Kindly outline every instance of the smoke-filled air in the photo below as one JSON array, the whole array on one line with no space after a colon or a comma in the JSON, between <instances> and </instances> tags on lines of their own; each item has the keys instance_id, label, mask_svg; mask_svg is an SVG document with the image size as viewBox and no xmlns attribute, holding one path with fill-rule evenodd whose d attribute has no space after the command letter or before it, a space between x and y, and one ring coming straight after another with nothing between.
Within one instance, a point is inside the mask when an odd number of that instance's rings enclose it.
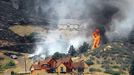
<instances>
[{"instance_id":1,"label":"smoke-filled air","mask_svg":"<svg viewBox=\"0 0 134 75\"><path fill-rule=\"evenodd\" d=\"M84 42L88 42L90 46L91 44L92 46L93 42L92 33L97 29L99 29L101 37L101 44L104 44L110 41L114 41L116 39L127 38L129 34L134 28L134 1L132 0L35 0L34 8L35 12L28 14L31 15L35 13L36 13L36 16L41 16L39 17L47 18L47 21L50 23L47 25L49 28L47 32L48 33L42 33L38 35L37 36L43 39L38 39L37 38L38 42L37 41L34 48L33 48L35 52L31 55L40 55L43 57L47 57L45 56L51 55L56 52L67 53L68 50L71 45L73 45L77 50L83 43Z\"/></svg>"}]
</instances>

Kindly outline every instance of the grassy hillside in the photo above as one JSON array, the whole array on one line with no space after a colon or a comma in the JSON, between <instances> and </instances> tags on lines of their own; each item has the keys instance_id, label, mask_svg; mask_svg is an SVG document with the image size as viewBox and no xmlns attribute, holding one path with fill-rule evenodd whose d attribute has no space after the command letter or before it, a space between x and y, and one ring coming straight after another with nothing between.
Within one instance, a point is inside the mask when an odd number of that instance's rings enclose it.
<instances>
[{"instance_id":1,"label":"grassy hillside","mask_svg":"<svg viewBox=\"0 0 134 75\"><path fill-rule=\"evenodd\" d=\"M114 75L129 75L128 73L130 69L131 64L134 58L133 59L134 55L134 48L133 44L126 43L112 42L114 43L109 43L105 45L101 46L101 47L94 50L90 50L89 53L85 53L84 56L85 61L89 60L93 62L94 64L90 66L90 70L94 72L102 72Z\"/></svg>"}]
</instances>

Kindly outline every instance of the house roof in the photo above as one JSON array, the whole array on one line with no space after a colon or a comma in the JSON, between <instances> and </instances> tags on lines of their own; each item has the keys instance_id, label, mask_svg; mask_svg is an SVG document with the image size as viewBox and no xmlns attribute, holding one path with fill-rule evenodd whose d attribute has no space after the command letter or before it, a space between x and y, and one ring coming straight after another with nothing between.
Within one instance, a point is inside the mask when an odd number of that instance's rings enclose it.
<instances>
[{"instance_id":1,"label":"house roof","mask_svg":"<svg viewBox=\"0 0 134 75\"><path fill-rule=\"evenodd\" d=\"M70 59L72 61L71 57L67 57L59 59L58 58L57 62L63 62L61 63L70 62Z\"/></svg>"},{"instance_id":2,"label":"house roof","mask_svg":"<svg viewBox=\"0 0 134 75\"><path fill-rule=\"evenodd\" d=\"M64 58L58 59L57 61L57 65L55 66L59 66L60 64L64 64L67 68L71 69L73 67L67 64L66 63L71 61L72 63L72 61L71 57L66 57Z\"/></svg>"},{"instance_id":3,"label":"house roof","mask_svg":"<svg viewBox=\"0 0 134 75\"><path fill-rule=\"evenodd\" d=\"M39 61L40 66L41 65L44 64L48 64L48 62L52 61L50 60L55 60L56 61L54 58L50 57L48 58L47 58L44 60L43 61Z\"/></svg>"},{"instance_id":4,"label":"house roof","mask_svg":"<svg viewBox=\"0 0 134 75\"><path fill-rule=\"evenodd\" d=\"M72 61L71 57L65 57L67 58L63 58L62 61L65 62L69 62L71 60Z\"/></svg>"}]
</instances>

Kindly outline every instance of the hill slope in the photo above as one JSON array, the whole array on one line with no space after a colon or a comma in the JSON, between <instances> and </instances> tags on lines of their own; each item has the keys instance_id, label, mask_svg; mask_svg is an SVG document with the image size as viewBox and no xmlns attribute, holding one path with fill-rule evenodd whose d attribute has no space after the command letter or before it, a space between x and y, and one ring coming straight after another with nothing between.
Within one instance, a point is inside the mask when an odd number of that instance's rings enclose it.
<instances>
[{"instance_id":1,"label":"hill slope","mask_svg":"<svg viewBox=\"0 0 134 75\"><path fill-rule=\"evenodd\" d=\"M133 60L134 60L134 48L133 44L128 43L124 43L114 42L113 43L109 43L100 47L101 48L98 48L92 51L89 51L87 59L92 60L94 63L95 64L91 66L94 68L95 68L99 69L104 72L112 74L111 73L111 72L114 73L114 72L125 73L124 75L128 75L129 70Z\"/></svg>"}]
</instances>

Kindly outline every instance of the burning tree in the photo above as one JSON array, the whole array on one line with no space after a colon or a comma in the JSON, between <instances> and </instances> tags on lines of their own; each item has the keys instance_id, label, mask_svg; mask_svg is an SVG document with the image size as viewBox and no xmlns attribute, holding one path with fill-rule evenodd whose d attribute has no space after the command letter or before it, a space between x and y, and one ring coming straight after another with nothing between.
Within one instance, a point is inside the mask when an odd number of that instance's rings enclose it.
<instances>
[{"instance_id":1,"label":"burning tree","mask_svg":"<svg viewBox=\"0 0 134 75\"><path fill-rule=\"evenodd\" d=\"M94 33L93 31L92 37L93 35L93 44L92 49L98 48L100 45L101 39L100 30L98 29L96 29Z\"/></svg>"}]
</instances>

